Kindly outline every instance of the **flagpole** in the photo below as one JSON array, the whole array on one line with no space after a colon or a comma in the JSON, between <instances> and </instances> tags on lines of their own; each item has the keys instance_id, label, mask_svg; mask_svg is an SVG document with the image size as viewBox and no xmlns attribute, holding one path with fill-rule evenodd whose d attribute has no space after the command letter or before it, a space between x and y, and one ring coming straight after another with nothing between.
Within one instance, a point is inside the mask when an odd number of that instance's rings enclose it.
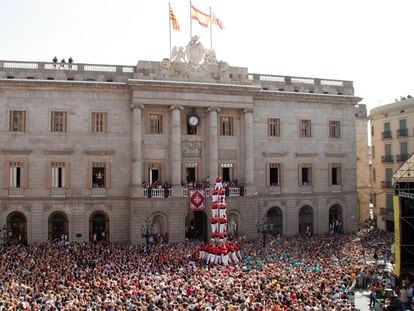
<instances>
[{"instance_id":1,"label":"flagpole","mask_svg":"<svg viewBox=\"0 0 414 311\"><path fill-rule=\"evenodd\" d=\"M170 60L171 58L172 47L171 44L171 18L170 14L171 10L170 1L168 4L169 8L168 13L169 31L169 50Z\"/></svg>"},{"instance_id":2,"label":"flagpole","mask_svg":"<svg viewBox=\"0 0 414 311\"><path fill-rule=\"evenodd\" d=\"M210 47L211 51L213 49L212 46L212 16L211 5L209 8L210 19L209 17L210 31Z\"/></svg>"},{"instance_id":3,"label":"flagpole","mask_svg":"<svg viewBox=\"0 0 414 311\"><path fill-rule=\"evenodd\" d=\"M192 37L192 5L191 0L189 1L190 3L190 40Z\"/></svg>"}]
</instances>

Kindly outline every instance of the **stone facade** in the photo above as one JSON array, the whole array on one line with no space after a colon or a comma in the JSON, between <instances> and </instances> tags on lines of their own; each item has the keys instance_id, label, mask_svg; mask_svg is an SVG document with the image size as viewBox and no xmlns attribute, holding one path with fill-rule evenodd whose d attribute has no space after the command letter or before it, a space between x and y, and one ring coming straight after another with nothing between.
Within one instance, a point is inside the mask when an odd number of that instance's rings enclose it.
<instances>
[{"instance_id":1,"label":"stone facade","mask_svg":"<svg viewBox=\"0 0 414 311\"><path fill-rule=\"evenodd\" d=\"M369 218L371 198L370 160L368 142L368 130L367 132L368 120L366 106L361 104L357 106L356 119L357 142L356 140L357 148L357 178L358 208L358 218L359 224L363 224L365 220Z\"/></svg>"},{"instance_id":2,"label":"stone facade","mask_svg":"<svg viewBox=\"0 0 414 311\"><path fill-rule=\"evenodd\" d=\"M223 175L233 184L229 189L227 216L235 221L238 236L257 237L256 224L264 220L275 224L274 232L289 235L299 234L309 227L315 233L329 232L329 223L336 219L342 223L344 231L356 231L358 218L357 179L357 122L355 106L361 99L354 96L352 82L336 80L249 74L247 68L231 67L224 63L192 64L165 60L161 62L140 61L136 66L120 66L77 64L61 64L0 61L0 177L0 220L0 225L8 227L12 240L45 241L66 233L70 241L85 241L96 238L116 242L129 241L140 244L148 231L147 218L152 225L150 229L174 242L183 241L193 225L203 232L202 238L208 238L211 198L207 195L205 212L189 212L188 197L188 177L204 187L208 195L207 175L211 185L216 175ZM191 128L186 121L191 114L196 114L201 121L196 128ZM153 189L144 187L156 181L170 187Z\"/></svg>"},{"instance_id":3,"label":"stone facade","mask_svg":"<svg viewBox=\"0 0 414 311\"><path fill-rule=\"evenodd\" d=\"M414 98L407 98L385 105L372 109L369 116L371 131L372 157L373 195L374 215L377 221L377 226L382 229L393 232L394 228L393 201L394 186L392 182L392 175L410 156L414 151Z\"/></svg>"}]
</instances>

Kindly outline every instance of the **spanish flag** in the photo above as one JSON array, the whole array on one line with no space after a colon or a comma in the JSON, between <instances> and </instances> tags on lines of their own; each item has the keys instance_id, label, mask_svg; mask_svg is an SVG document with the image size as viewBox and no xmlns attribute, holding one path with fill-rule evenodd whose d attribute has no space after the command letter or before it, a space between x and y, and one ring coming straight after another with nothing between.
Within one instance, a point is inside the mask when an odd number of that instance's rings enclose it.
<instances>
[{"instance_id":1,"label":"spanish flag","mask_svg":"<svg viewBox=\"0 0 414 311\"><path fill-rule=\"evenodd\" d=\"M218 18L217 17L215 14L212 14L211 19L213 20L211 21L213 25L217 25L217 26L221 28L219 29L224 29L224 26L221 20Z\"/></svg>"},{"instance_id":2,"label":"spanish flag","mask_svg":"<svg viewBox=\"0 0 414 311\"><path fill-rule=\"evenodd\" d=\"M199 10L192 5L191 6L191 18L197 20L201 26L206 27L210 26L209 25L210 19L210 15L203 12Z\"/></svg>"},{"instance_id":3,"label":"spanish flag","mask_svg":"<svg viewBox=\"0 0 414 311\"><path fill-rule=\"evenodd\" d=\"M171 7L169 9L169 15L172 25L173 29L177 31L180 31L180 26Z\"/></svg>"}]
</instances>

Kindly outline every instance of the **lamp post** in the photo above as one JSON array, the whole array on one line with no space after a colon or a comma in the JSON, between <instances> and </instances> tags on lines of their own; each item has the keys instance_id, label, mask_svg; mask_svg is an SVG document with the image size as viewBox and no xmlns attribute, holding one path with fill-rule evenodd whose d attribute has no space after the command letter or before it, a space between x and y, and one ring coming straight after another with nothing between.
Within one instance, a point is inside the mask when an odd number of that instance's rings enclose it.
<instances>
[{"instance_id":1,"label":"lamp post","mask_svg":"<svg viewBox=\"0 0 414 311\"><path fill-rule=\"evenodd\" d=\"M143 226L142 224L141 231L141 235L146 241L146 245L147 243L148 245L150 236L154 233L154 227L149 218L147 217Z\"/></svg>"},{"instance_id":2,"label":"lamp post","mask_svg":"<svg viewBox=\"0 0 414 311\"><path fill-rule=\"evenodd\" d=\"M274 233L273 226L275 226L271 223L268 223L264 216L262 222L257 222L256 227L257 227L257 231L259 234L263 234L263 248L267 247L266 246L266 235Z\"/></svg>"}]
</instances>

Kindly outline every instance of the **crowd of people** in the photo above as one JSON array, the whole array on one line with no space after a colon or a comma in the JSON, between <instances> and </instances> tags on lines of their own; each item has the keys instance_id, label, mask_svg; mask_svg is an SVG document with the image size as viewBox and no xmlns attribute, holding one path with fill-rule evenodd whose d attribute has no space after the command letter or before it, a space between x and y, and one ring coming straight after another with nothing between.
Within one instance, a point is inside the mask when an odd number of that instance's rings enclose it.
<instances>
[{"instance_id":1,"label":"crowd of people","mask_svg":"<svg viewBox=\"0 0 414 311\"><path fill-rule=\"evenodd\" d=\"M236 310L356 310L347 295L350 289L358 286L368 288L371 283L392 285L387 276L376 273L375 268L366 264L366 259L390 246L392 242L392 235L364 230L359 233L332 235L273 237L264 248L256 241L242 241L239 245L242 259L236 264L225 266L213 263L207 264L199 258L200 243L195 241L176 244L162 244L144 245L93 243L35 243L31 245L10 245L0 256L0 310ZM394 279L394 288L399 285Z\"/></svg>"}]
</instances>

